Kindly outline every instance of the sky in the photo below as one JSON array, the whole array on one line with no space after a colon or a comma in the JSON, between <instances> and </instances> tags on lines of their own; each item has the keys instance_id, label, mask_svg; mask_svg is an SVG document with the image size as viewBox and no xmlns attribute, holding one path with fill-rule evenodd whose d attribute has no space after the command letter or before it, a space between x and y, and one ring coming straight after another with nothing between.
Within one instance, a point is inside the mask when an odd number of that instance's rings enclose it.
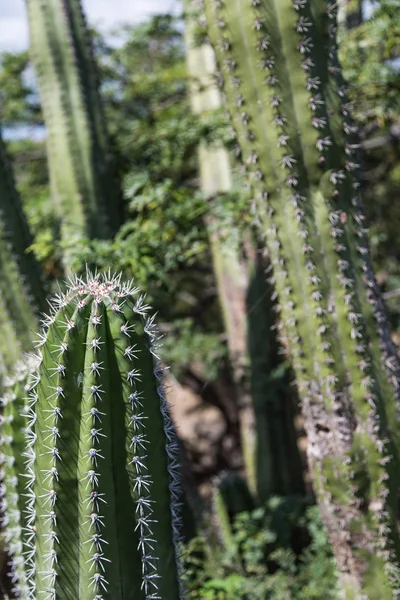
<instances>
[{"instance_id":1,"label":"sky","mask_svg":"<svg viewBox=\"0 0 400 600\"><path fill-rule=\"evenodd\" d=\"M85 13L90 23L97 26L102 30L108 30L123 22L137 22L142 20L153 13L162 12L168 12L178 3L174 0L82 0ZM24 0L0 0L0 51L19 51L28 48L28 33L26 12Z\"/></svg>"},{"instance_id":2,"label":"sky","mask_svg":"<svg viewBox=\"0 0 400 600\"><path fill-rule=\"evenodd\" d=\"M90 22L102 30L109 30L122 22L136 22L142 20L153 13L161 12L168 12L178 4L177 0L82 0L86 15ZM24 0L0 0L0 51L20 51L28 48L28 31ZM370 0L364 0L365 12L370 12Z\"/></svg>"}]
</instances>

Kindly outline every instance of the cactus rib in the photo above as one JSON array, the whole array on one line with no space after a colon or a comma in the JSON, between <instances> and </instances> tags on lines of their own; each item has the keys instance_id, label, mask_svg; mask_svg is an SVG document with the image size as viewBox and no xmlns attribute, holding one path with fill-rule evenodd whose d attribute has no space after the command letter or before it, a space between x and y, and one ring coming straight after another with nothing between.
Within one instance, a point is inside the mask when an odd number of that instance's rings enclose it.
<instances>
[{"instance_id":1,"label":"cactus rib","mask_svg":"<svg viewBox=\"0 0 400 600\"><path fill-rule=\"evenodd\" d=\"M42 361L37 374L30 407L29 511L31 527L36 531L28 559L35 574L31 593L33 597L69 600L76 597L82 600L158 598L177 600L181 597L178 578L179 509L177 499L179 492L179 478L174 431L162 389L160 368L156 357L157 339L152 318L146 318L147 307L132 284L122 284L119 277L88 276L87 280L72 280L65 294L59 297L45 325L41 348Z\"/></svg>"}]
</instances>

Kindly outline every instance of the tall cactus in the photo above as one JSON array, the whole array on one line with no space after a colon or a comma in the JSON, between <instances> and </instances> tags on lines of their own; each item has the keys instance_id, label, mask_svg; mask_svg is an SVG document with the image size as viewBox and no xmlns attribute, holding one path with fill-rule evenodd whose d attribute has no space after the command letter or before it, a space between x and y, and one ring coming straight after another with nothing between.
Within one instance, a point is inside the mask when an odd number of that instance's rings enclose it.
<instances>
[{"instance_id":1,"label":"tall cactus","mask_svg":"<svg viewBox=\"0 0 400 600\"><path fill-rule=\"evenodd\" d=\"M256 189L255 207L274 269L273 281L278 293L282 320L281 333L287 337L302 403L308 437L308 455L321 510L342 576L343 587L348 598L384 599L393 597L399 585L400 544L397 523L397 496L399 489L399 362L390 336L384 309L371 265L359 191L355 133L337 54L336 35L337 3L329 0L204 0L210 36L219 60L220 74L242 155Z\"/></svg>"},{"instance_id":2,"label":"tall cactus","mask_svg":"<svg viewBox=\"0 0 400 600\"><path fill-rule=\"evenodd\" d=\"M236 516L242 512L246 511L250 511L254 509L254 500L246 483L237 473L224 473L217 477L214 483L212 498L212 514L211 523L219 544L223 549L229 553L231 558L236 564L235 566L241 571L242 567L239 547L234 535L233 523Z\"/></svg>"},{"instance_id":3,"label":"tall cactus","mask_svg":"<svg viewBox=\"0 0 400 600\"><path fill-rule=\"evenodd\" d=\"M37 314L46 307L45 290L41 270L32 253L28 253L27 249L33 242L26 219L23 212L20 198L15 186L12 170L0 131L0 375L4 373L4 368L11 368L20 357L22 351L30 351L33 347L34 332L37 328L38 321Z\"/></svg>"},{"instance_id":4,"label":"tall cactus","mask_svg":"<svg viewBox=\"0 0 400 600\"><path fill-rule=\"evenodd\" d=\"M234 241L224 231L218 218L211 209L207 218L211 252L218 293L239 402L239 415L242 443L247 481L253 492L263 504L271 494L281 494L300 493L304 490L302 472L293 424L286 417L290 413L292 398L285 391L285 384L279 389L272 381L273 371L282 361L277 348L275 333L271 328L274 323L273 305L267 296L269 290L250 231L239 241ZM214 52L210 45L196 43L196 15L192 1L186 1L185 39L188 71L190 78L190 93L192 109L195 114L206 116L221 107L222 99L214 77L216 69ZM202 141L198 147L200 187L209 203L223 203L224 195L233 191L233 171L228 151L220 141L210 145ZM265 344L261 347L254 348L254 341L262 336ZM274 428L278 444L271 445L272 438L270 432ZM245 252L241 252L240 244L245 246ZM285 378L286 388L290 382Z\"/></svg>"},{"instance_id":5,"label":"tall cactus","mask_svg":"<svg viewBox=\"0 0 400 600\"><path fill-rule=\"evenodd\" d=\"M71 253L77 240L81 238L107 238L114 234L122 222L122 200L119 186L114 178L103 112L98 91L98 86L89 35L80 0L27 0L30 34L31 57L37 78L47 133L48 158L52 196L60 215L65 248L65 267L70 268Z\"/></svg>"},{"instance_id":6,"label":"tall cactus","mask_svg":"<svg viewBox=\"0 0 400 600\"><path fill-rule=\"evenodd\" d=\"M162 389L161 375L156 356L157 339L152 319L146 318L147 307L131 284L122 284L119 277L88 276L87 280L72 280L65 294L59 297L40 337L41 363L36 375L30 405L28 436L30 443L28 505L30 535L28 542L31 548L26 560L32 572L31 598L50 598L58 600L152 599L178 600L181 596L178 578L178 508L176 500L179 492L175 437Z\"/></svg>"},{"instance_id":7,"label":"tall cactus","mask_svg":"<svg viewBox=\"0 0 400 600\"><path fill-rule=\"evenodd\" d=\"M239 414L241 437L247 479L253 491L257 490L255 455L254 417L250 396L245 384L245 373L248 368L248 356L246 350L246 291L248 283L248 270L244 260L240 260L238 246L230 240L224 241L219 230L218 220L210 213L207 218L211 254L221 310L238 398L240 403ZM213 80L215 69L215 59L212 47L205 45L198 46L195 42L196 21L191 13L191 4L188 0L185 5L187 9L185 28L185 41L188 73L190 77L190 94L191 106L194 114L203 116L221 107L221 95ZM220 141L208 146L203 140L199 145L198 156L200 187L207 201L211 204L215 198L232 191L233 185L229 153Z\"/></svg>"},{"instance_id":8,"label":"tall cactus","mask_svg":"<svg viewBox=\"0 0 400 600\"><path fill-rule=\"evenodd\" d=\"M27 499L25 493L25 454L26 448L24 432L26 423L25 412L29 391L29 376L37 366L37 360L35 356L28 355L16 365L11 376L4 381L4 392L0 398L0 405L2 409L0 442L1 450L0 456L1 472L0 497L1 501L2 527L9 564L8 577L12 586L12 590L16 597L27 598L29 593L28 576L25 566L23 540L23 531L26 525L26 512Z\"/></svg>"}]
</instances>

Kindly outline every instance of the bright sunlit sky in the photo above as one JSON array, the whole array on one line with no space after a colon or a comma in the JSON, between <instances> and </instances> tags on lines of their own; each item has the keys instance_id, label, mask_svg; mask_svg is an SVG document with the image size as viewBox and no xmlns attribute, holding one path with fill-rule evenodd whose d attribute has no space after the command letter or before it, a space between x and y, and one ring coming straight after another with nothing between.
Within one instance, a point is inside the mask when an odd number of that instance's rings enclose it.
<instances>
[{"instance_id":1,"label":"bright sunlit sky","mask_svg":"<svg viewBox=\"0 0 400 600\"><path fill-rule=\"evenodd\" d=\"M159 12L168 12L172 9L176 9L179 4L179 0L82 0L86 15L90 23L103 30L110 30L122 22L128 22L132 23L140 21L152 14ZM0 51L19 51L28 48L28 36L27 21L24 0L0 0ZM368 14L371 8L370 0L364 0L364 9Z\"/></svg>"},{"instance_id":2,"label":"bright sunlit sky","mask_svg":"<svg viewBox=\"0 0 400 600\"><path fill-rule=\"evenodd\" d=\"M169 11L177 6L176 0L83 0L83 4L86 15L91 24L97 26L102 30L109 30L123 22L135 23L142 20L151 14ZM0 0L0 51L17 51L27 49L28 45L28 35L26 11L23 0Z\"/></svg>"}]
</instances>

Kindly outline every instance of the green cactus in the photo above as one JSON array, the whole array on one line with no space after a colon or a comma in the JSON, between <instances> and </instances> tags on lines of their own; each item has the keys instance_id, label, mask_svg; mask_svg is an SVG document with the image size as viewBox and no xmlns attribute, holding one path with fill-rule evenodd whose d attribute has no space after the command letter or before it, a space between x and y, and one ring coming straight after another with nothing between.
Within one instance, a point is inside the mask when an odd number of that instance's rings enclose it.
<instances>
[{"instance_id":1,"label":"green cactus","mask_svg":"<svg viewBox=\"0 0 400 600\"><path fill-rule=\"evenodd\" d=\"M337 3L329 0L204 0L209 32L220 66L219 80L224 87L227 103L238 138L238 147L255 189L254 209L275 271L271 279L277 290L282 321L279 331L289 347L299 389L308 437L308 455L318 500L342 577L342 584L348 598L391 599L398 585L400 546L397 522L397 494L399 490L399 362L391 339L383 305L371 264L358 183L357 144L337 54L336 35Z\"/></svg>"},{"instance_id":2,"label":"green cactus","mask_svg":"<svg viewBox=\"0 0 400 600\"><path fill-rule=\"evenodd\" d=\"M25 409L29 392L29 376L37 366L37 358L33 355L28 355L14 367L12 376L5 379L3 386L4 391L0 399L0 405L2 409L1 422L1 452L0 456L1 472L1 487L0 491L3 535L10 568L8 574L14 597L28 598L29 589L28 584L28 574L25 568L24 550L23 543L23 531L26 525L26 512L27 499L25 493L26 480L24 477L26 460L25 455L26 448L24 430L26 424Z\"/></svg>"},{"instance_id":3,"label":"green cactus","mask_svg":"<svg viewBox=\"0 0 400 600\"><path fill-rule=\"evenodd\" d=\"M61 232L65 247L64 261L66 268L70 268L71 255L78 239L91 238L107 239L117 231L123 220L122 195L114 176L95 68L89 36L80 0L27 0L30 34L31 57L37 78L47 133L48 159L53 201L58 209L61 221Z\"/></svg>"},{"instance_id":4,"label":"green cactus","mask_svg":"<svg viewBox=\"0 0 400 600\"><path fill-rule=\"evenodd\" d=\"M254 438L254 417L248 392L245 385L245 372L248 367L248 358L246 350L246 292L248 281L247 265L240 258L237 244L224 240L219 230L218 221L210 212L207 219L211 253L219 300L225 329L235 385L240 404L239 413L240 431L247 479L253 491L257 490ZM215 69L215 59L212 47L205 45L196 45L196 21L191 12L190 0L185 3L187 10L185 32L187 67L190 80L190 96L193 113L203 116L219 108L221 104L221 95L213 80ZM209 145L203 141L199 144L198 156L200 187L206 199L210 204L222 195L232 191L232 175L228 150L219 142Z\"/></svg>"},{"instance_id":5,"label":"green cactus","mask_svg":"<svg viewBox=\"0 0 400 600\"><path fill-rule=\"evenodd\" d=\"M235 517L240 513L244 511L250 511L254 509L254 499L245 481L239 474L232 472L228 472L222 474L215 479L212 500L212 511L211 526L218 545L230 554L231 558L235 561L237 567L241 572L243 567L239 547L234 535L233 522Z\"/></svg>"},{"instance_id":6,"label":"green cactus","mask_svg":"<svg viewBox=\"0 0 400 600\"><path fill-rule=\"evenodd\" d=\"M34 255L27 250L33 241L23 212L20 198L15 186L12 170L0 132L0 375L4 375L7 368L11 368L21 356L21 351L31 351L33 347L34 332L38 327L38 313L46 308L45 288L40 267L36 261Z\"/></svg>"},{"instance_id":7,"label":"green cactus","mask_svg":"<svg viewBox=\"0 0 400 600\"><path fill-rule=\"evenodd\" d=\"M157 342L153 319L146 318L147 307L132 284L122 284L119 277L88 276L87 280L76 279L70 282L65 294L58 297L40 338L41 364L35 376L29 412L28 508L30 533L27 561L32 573L31 597L61 600L142 599L158 598L177 600L181 597L178 573L178 522L179 470L176 457L177 445L162 387L162 374L156 358Z\"/></svg>"},{"instance_id":8,"label":"green cactus","mask_svg":"<svg viewBox=\"0 0 400 600\"><path fill-rule=\"evenodd\" d=\"M298 400L292 383L293 377L287 361L282 355L282 349L277 341L274 290L266 280L266 272L271 271L271 266L258 252L253 268L246 299L248 330L247 343L250 360L250 374L251 394L255 417L255 455L257 494L260 504L264 505L275 495L282 496L305 495L304 470L300 455L295 424L295 404Z\"/></svg>"},{"instance_id":9,"label":"green cactus","mask_svg":"<svg viewBox=\"0 0 400 600\"><path fill-rule=\"evenodd\" d=\"M302 471L293 423L290 419L292 397L286 391L291 387L287 377L280 378L281 386L273 384L274 371L283 361L278 352L275 333L272 329L275 319L273 303L269 299L269 287L265 281L262 261L252 239L252 231L241 235L243 239L234 241L224 232L218 217L210 210L207 220L214 271L238 399L242 447L247 481L252 491L262 503L266 502L271 494L288 494L304 492ZM186 9L185 39L188 71L190 78L190 94L193 113L201 116L208 115L221 107L221 94L214 80L216 69L214 52L209 44L199 43L196 39L196 17L198 13L190 0L185 3ZM200 187L210 205L224 202L224 194L232 192L235 161L230 160L228 151L220 141L211 145L203 142L199 146L199 165ZM279 443L271 447L271 438Z\"/></svg>"}]
</instances>

